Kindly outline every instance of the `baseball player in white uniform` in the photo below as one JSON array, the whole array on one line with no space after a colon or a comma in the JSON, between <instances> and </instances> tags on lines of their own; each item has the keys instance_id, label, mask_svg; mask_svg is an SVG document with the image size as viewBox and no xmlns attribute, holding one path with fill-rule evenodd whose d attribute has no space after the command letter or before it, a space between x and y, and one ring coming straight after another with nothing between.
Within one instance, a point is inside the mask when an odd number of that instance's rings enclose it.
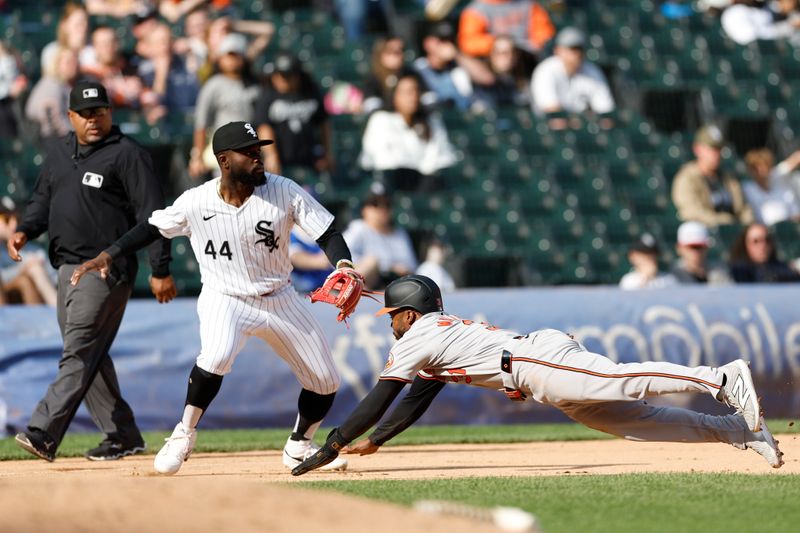
<instances>
[{"instance_id":1,"label":"baseball player in white uniform","mask_svg":"<svg viewBox=\"0 0 800 533\"><path fill-rule=\"evenodd\" d=\"M702 366L693 368L665 362L615 363L606 357L589 351L567 334L553 329L543 329L525 335L443 313L440 289L425 276L411 275L392 282L385 291L385 306L378 314L390 313L395 342L377 384L342 425L331 433L324 447L293 471L293 475L300 475L336 459L340 450L364 455L376 452L382 444L409 426L420 417L447 382L463 383L500 390L513 400L522 401L528 398L557 407L571 418L595 429L631 440L677 442L725 442L741 449L751 448L761 455L776 469L783 465L782 454L764 422L748 365L739 359L719 368ZM679 392L707 393L735 408L736 414L713 416L681 408L653 406L643 401L646 397ZM352 446L346 445L377 422L405 385L413 381L411 389L389 418L367 438Z\"/></svg>"},{"instance_id":2,"label":"baseball player in white uniform","mask_svg":"<svg viewBox=\"0 0 800 533\"><path fill-rule=\"evenodd\" d=\"M99 271L103 277L114 257L132 253L160 235L169 238L187 235L200 267L203 286L198 301L201 351L190 374L184 414L154 460L155 471L165 474L175 474L192 451L196 437L196 426L219 390L224 375L230 372L236 357L250 336L261 337L288 364L303 387L299 397L297 421L284 449L283 463L292 469L318 449L311 439L332 404L340 379L322 330L290 283L291 264L288 255L291 228L296 224L317 242L337 268L352 268L349 249L341 235L333 226L334 217L295 182L285 177L265 173L259 148L273 142L259 139L250 123L233 122L219 128L215 133L212 145L221 170L221 176L185 192L169 207L154 212L147 222L131 230L93 260L76 269L72 279L74 285L89 271ZM337 461L331 469L346 469L347 461Z\"/></svg>"}]
</instances>

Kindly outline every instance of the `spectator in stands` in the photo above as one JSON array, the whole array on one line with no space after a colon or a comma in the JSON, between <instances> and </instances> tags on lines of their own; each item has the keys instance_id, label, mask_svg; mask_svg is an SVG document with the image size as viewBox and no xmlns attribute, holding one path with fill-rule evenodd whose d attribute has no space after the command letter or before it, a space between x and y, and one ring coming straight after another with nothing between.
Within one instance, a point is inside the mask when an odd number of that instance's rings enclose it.
<instances>
[{"instance_id":1,"label":"spectator in stands","mask_svg":"<svg viewBox=\"0 0 800 533\"><path fill-rule=\"evenodd\" d=\"M462 11L459 22L458 43L460 50L469 56L482 57L488 56L495 38L500 35L510 35L519 49L535 56L541 55L545 45L555 36L555 28L541 2L530 0L474 0Z\"/></svg>"},{"instance_id":2,"label":"spectator in stands","mask_svg":"<svg viewBox=\"0 0 800 533\"><path fill-rule=\"evenodd\" d=\"M491 51L488 57L488 65L493 77L492 83L480 85L476 84L475 91L477 98L491 108L514 106L530 106L530 92L529 79L522 71L519 59L519 53L512 39L508 36L500 35L494 40Z\"/></svg>"},{"instance_id":3,"label":"spectator in stands","mask_svg":"<svg viewBox=\"0 0 800 533\"><path fill-rule=\"evenodd\" d=\"M161 24L158 18L158 12L155 7L149 6L136 14L131 18L130 27L130 32L136 43L134 49L135 54L142 57L149 57L151 54L148 49L150 42L148 39L149 34Z\"/></svg>"},{"instance_id":4,"label":"spectator in stands","mask_svg":"<svg viewBox=\"0 0 800 533\"><path fill-rule=\"evenodd\" d=\"M113 106L118 108L122 107L137 108L141 105L140 99L143 89L142 81L136 73L134 68L121 53L119 42L116 31L112 28L107 26L99 26L92 33L92 46L95 56L95 62L90 64L81 63L81 71L85 76L93 78L105 86L112 101Z\"/></svg>"},{"instance_id":5,"label":"spectator in stands","mask_svg":"<svg viewBox=\"0 0 800 533\"><path fill-rule=\"evenodd\" d=\"M800 27L800 15L796 12L797 0L781 0L777 1L778 13L772 12L763 2L754 0L733 0L731 5L723 10L721 17L721 22L723 30L732 40L741 45L746 45L759 39L768 40L787 38L795 40L799 37L798 31Z\"/></svg>"},{"instance_id":6,"label":"spectator in stands","mask_svg":"<svg viewBox=\"0 0 800 533\"><path fill-rule=\"evenodd\" d=\"M453 105L462 110L468 110L476 101L471 80L476 79L484 83L490 83L493 77L487 67L479 61L460 53L455 44L456 33L450 22L441 22L431 26L422 41L424 55L414 61L413 66L424 82L427 90L422 100L426 106Z\"/></svg>"},{"instance_id":7,"label":"spectator in stands","mask_svg":"<svg viewBox=\"0 0 800 533\"><path fill-rule=\"evenodd\" d=\"M362 111L367 114L386 105L389 101L392 92L405 68L404 54L405 50L405 43L400 37L390 36L377 40L373 46L370 75L363 85L365 98Z\"/></svg>"},{"instance_id":8,"label":"spectator in stands","mask_svg":"<svg viewBox=\"0 0 800 533\"><path fill-rule=\"evenodd\" d=\"M745 201L741 186L735 178L723 173L720 168L721 150L724 145L724 138L720 129L712 124L699 129L694 138L693 149L696 159L683 165L675 176L672 187L672 200L682 221L696 220L710 227L715 227L722 224L748 224L754 221L752 209Z\"/></svg>"},{"instance_id":9,"label":"spectator in stands","mask_svg":"<svg viewBox=\"0 0 800 533\"><path fill-rule=\"evenodd\" d=\"M183 36L175 40L173 47L175 53L185 58L186 67L192 73L197 76L202 66L207 62L209 50L207 42L210 23L209 15L207 9L199 8L188 14L184 20L183 32Z\"/></svg>"},{"instance_id":10,"label":"spectator in stands","mask_svg":"<svg viewBox=\"0 0 800 533\"><path fill-rule=\"evenodd\" d=\"M441 241L435 240L428 245L425 257L425 261L416 269L416 274L426 276L434 281L440 288L442 292L452 292L455 288L455 283L451 275L444 266L450 248Z\"/></svg>"},{"instance_id":11,"label":"spectator in stands","mask_svg":"<svg viewBox=\"0 0 800 533\"><path fill-rule=\"evenodd\" d=\"M95 63L95 52L89 44L89 16L84 6L78 2L68 1L63 8L57 26L56 40L48 44L42 49L40 65L48 65L52 63L55 54L60 47L70 48L78 55L79 65Z\"/></svg>"},{"instance_id":12,"label":"spectator in stands","mask_svg":"<svg viewBox=\"0 0 800 533\"><path fill-rule=\"evenodd\" d=\"M531 86L533 110L539 115L553 113L581 113L592 112L600 114L612 112L616 107L607 81L602 71L597 65L585 60L584 53L586 38L582 31L573 27L566 27L559 32L555 42L554 55L540 63L533 72Z\"/></svg>"},{"instance_id":13,"label":"spectator in stands","mask_svg":"<svg viewBox=\"0 0 800 533\"><path fill-rule=\"evenodd\" d=\"M56 272L48 264L46 251L33 245L23 257L22 262L15 262L6 253L0 254L0 304L9 303L17 303L29 305L44 304L55 306L57 298L53 276ZM5 249L7 241L17 232L18 214L15 203L11 198L6 196L0 199L0 245Z\"/></svg>"},{"instance_id":14,"label":"spectator in stands","mask_svg":"<svg viewBox=\"0 0 800 533\"><path fill-rule=\"evenodd\" d=\"M0 138L16 138L18 131L17 120L14 109L15 103L28 85L28 80L21 70L19 60L15 52L0 40Z\"/></svg>"},{"instance_id":15,"label":"spectator in stands","mask_svg":"<svg viewBox=\"0 0 800 533\"><path fill-rule=\"evenodd\" d=\"M123 19L129 16L135 15L149 8L149 3L145 0L84 0L84 4L89 14L93 16L108 16L120 19Z\"/></svg>"},{"instance_id":16,"label":"spectator in stands","mask_svg":"<svg viewBox=\"0 0 800 533\"><path fill-rule=\"evenodd\" d=\"M619 282L619 287L624 290L653 289L661 289L676 285L678 281L672 274L660 272L658 263L659 247L655 237L649 233L645 233L628 249L628 260L632 266L632 271L625 274Z\"/></svg>"},{"instance_id":17,"label":"spectator in stands","mask_svg":"<svg viewBox=\"0 0 800 533\"><path fill-rule=\"evenodd\" d=\"M333 0L333 6L338 17L344 29L347 40L352 41L358 41L363 35L368 20L378 20L383 23L388 22L389 18L390 9L394 10L390 0Z\"/></svg>"},{"instance_id":18,"label":"spectator in stands","mask_svg":"<svg viewBox=\"0 0 800 533\"><path fill-rule=\"evenodd\" d=\"M312 291L321 286L327 277L333 270L329 260L318 244L297 226L294 226L290 234L289 257L293 267L291 275L292 284L298 292L307 293Z\"/></svg>"},{"instance_id":19,"label":"spectator in stands","mask_svg":"<svg viewBox=\"0 0 800 533\"><path fill-rule=\"evenodd\" d=\"M146 109L148 122L152 124L156 122L168 113L185 114L192 111L195 106L199 90L198 81L194 74L187 70L184 59L173 52L172 46L173 42L171 30L166 24L157 23L145 38L148 56L139 63L138 73L148 91L146 97Z\"/></svg>"},{"instance_id":20,"label":"spectator in stands","mask_svg":"<svg viewBox=\"0 0 800 533\"><path fill-rule=\"evenodd\" d=\"M213 70L222 54L220 47L228 35L236 33L252 38L243 55L251 63L258 59L261 53L268 45L275 31L275 25L269 21L239 20L226 16L215 19L209 24L206 41L207 51L207 62L200 69L197 75L202 84L213 74Z\"/></svg>"},{"instance_id":21,"label":"spectator in stands","mask_svg":"<svg viewBox=\"0 0 800 533\"><path fill-rule=\"evenodd\" d=\"M264 167L268 171L279 175L286 166L310 167L318 171L328 171L333 169L333 156L330 145L331 137L330 123L318 88L297 57L287 52L280 52L265 66L266 86L255 107L255 120L260 138L275 139L275 144L265 147Z\"/></svg>"},{"instance_id":22,"label":"spectator in stands","mask_svg":"<svg viewBox=\"0 0 800 533\"><path fill-rule=\"evenodd\" d=\"M781 182L791 188L794 193L796 198L800 199L800 172L797 171L800 166L800 150L797 150L776 166L771 174L771 179L777 182Z\"/></svg>"},{"instance_id":23,"label":"spectator in stands","mask_svg":"<svg viewBox=\"0 0 800 533\"><path fill-rule=\"evenodd\" d=\"M699 222L689 221L681 224L678 229L676 249L679 259L672 267L671 273L681 284L705 283L712 285L728 284L732 282L727 268L716 265L709 265L707 258L709 248L711 244L706 226Z\"/></svg>"},{"instance_id":24,"label":"spectator in stands","mask_svg":"<svg viewBox=\"0 0 800 533\"><path fill-rule=\"evenodd\" d=\"M382 187L374 185L365 200L362 209L362 218L351 221L343 235L351 251L356 268L365 278L368 289L381 289L394 279L414 272L417 266L417 262L410 238L405 230L393 226L392 219L391 199Z\"/></svg>"},{"instance_id":25,"label":"spectator in stands","mask_svg":"<svg viewBox=\"0 0 800 533\"><path fill-rule=\"evenodd\" d=\"M159 0L158 5L160 15L173 24L177 22L183 17L198 9L213 9L216 16L225 15L230 15L232 12L232 0Z\"/></svg>"},{"instance_id":26,"label":"spectator in stands","mask_svg":"<svg viewBox=\"0 0 800 533\"><path fill-rule=\"evenodd\" d=\"M421 175L430 176L456 162L456 154L447 136L447 132L441 119L428 113L421 104L421 84L418 76L412 73L406 73L399 80L392 95L391 105L388 109L374 112L368 119L362 141L362 150L359 162L364 170L396 171L397 187L405 190L424 188L429 180L423 179Z\"/></svg>"},{"instance_id":27,"label":"spectator in stands","mask_svg":"<svg viewBox=\"0 0 800 533\"><path fill-rule=\"evenodd\" d=\"M78 59L74 50L67 48L59 48L53 58L53 63L46 65L42 65L42 76L32 89L25 106L25 118L38 125L38 134L40 138L60 137L67 134L71 130L71 126L68 116L68 98L70 90L78 75Z\"/></svg>"},{"instance_id":28,"label":"spectator in stands","mask_svg":"<svg viewBox=\"0 0 800 533\"><path fill-rule=\"evenodd\" d=\"M734 281L738 283L783 282L795 282L800 281L800 274L783 261L779 260L776 244L766 225L754 223L747 226L739 235L733 244L730 253L730 270Z\"/></svg>"},{"instance_id":29,"label":"spectator in stands","mask_svg":"<svg viewBox=\"0 0 800 533\"><path fill-rule=\"evenodd\" d=\"M792 170L800 163L800 152L795 152L789 159L774 167L774 156L770 149L762 148L748 151L744 158L753 181L746 181L742 186L746 200L753 210L756 221L769 226L785 220L800 222L800 203L794 191L786 182L784 175L789 173L781 171L788 168Z\"/></svg>"},{"instance_id":30,"label":"spectator in stands","mask_svg":"<svg viewBox=\"0 0 800 533\"><path fill-rule=\"evenodd\" d=\"M245 57L247 46L246 38L240 34L233 33L226 36L218 48L217 72L203 85L198 96L195 114L195 128L189 166L189 172L192 177L199 179L217 166L216 160L211 147L209 132L217 129L228 122L241 121L253 121L254 113L254 106L259 94L259 88L252 76L249 65Z\"/></svg>"}]
</instances>

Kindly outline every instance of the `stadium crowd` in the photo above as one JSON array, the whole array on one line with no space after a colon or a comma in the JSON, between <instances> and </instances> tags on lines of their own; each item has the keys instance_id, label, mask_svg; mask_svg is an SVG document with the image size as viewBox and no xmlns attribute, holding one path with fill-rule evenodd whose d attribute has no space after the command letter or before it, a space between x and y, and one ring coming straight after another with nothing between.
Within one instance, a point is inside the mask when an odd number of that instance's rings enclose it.
<instances>
[{"instance_id":1,"label":"stadium crowd","mask_svg":"<svg viewBox=\"0 0 800 533\"><path fill-rule=\"evenodd\" d=\"M798 247L777 238L800 239L800 151L796 150L789 98L800 79L800 6L798 1L711 0L642 2L570 0L372 1L94 0L47 1L33 9L0 0L0 139L4 162L0 196L5 196L1 218L6 226L26 200L49 141L68 132L67 95L78 79L98 80L108 89L115 121L154 150L167 144L167 156L155 156L169 197L210 177L215 165L209 134L227 121L247 121L276 144L264 148L265 169L292 177L338 208L341 225L353 219L345 234L361 268L376 289L419 266L418 256L448 279L443 286L491 284L617 282L630 264L633 268L620 282L624 288L665 287L675 283L797 281ZM708 63L740 81L748 67L734 60L758 50L759 94L780 93L760 129L730 119L711 72L693 86L689 72ZM28 287L40 287L34 297L3 269L1 303L13 287L16 301L51 302L44 268L30 265ZM519 258L520 271L477 277L471 257ZM298 269L325 270L297 235ZM628 35L631 8L637 13L637 35ZM688 39L700 35L688 49L676 41L675 30ZM719 28L719 34L702 39L702 33ZM674 84L678 70L685 83Z\"/></svg>"}]
</instances>

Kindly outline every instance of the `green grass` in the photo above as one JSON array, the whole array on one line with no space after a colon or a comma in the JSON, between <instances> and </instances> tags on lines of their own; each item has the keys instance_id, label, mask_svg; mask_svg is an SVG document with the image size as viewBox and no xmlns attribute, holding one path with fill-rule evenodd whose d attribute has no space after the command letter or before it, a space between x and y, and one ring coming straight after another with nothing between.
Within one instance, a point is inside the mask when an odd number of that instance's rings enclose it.
<instances>
[{"instance_id":1,"label":"green grass","mask_svg":"<svg viewBox=\"0 0 800 533\"><path fill-rule=\"evenodd\" d=\"M724 474L632 474L628 475L539 477L523 478L466 478L418 481L332 481L301 483L306 488L330 490L357 496L408 505L420 499L444 499L481 507L504 506L518 507L534 514L545 532L549 533L566 532L739 532L796 531L800 520L800 476Z\"/></svg>"},{"instance_id":2,"label":"green grass","mask_svg":"<svg viewBox=\"0 0 800 533\"><path fill-rule=\"evenodd\" d=\"M386 446L449 443L497 443L542 441L587 440L610 438L606 435L576 424L526 424L522 425L488 426L422 426L411 428L391 441ZM286 429L268 429L264 430L200 430L195 452L234 452L271 449L282 449L288 434ZM81 457L85 451L97 445L104 436L98 433L88 433L68 434L59 448L59 457ZM0 440L0 460L33 459L34 457L16 446L12 437ZM169 432L146 432L144 436L148 446L148 453L155 453ZM319 431L316 440L321 443L328 431L325 427Z\"/></svg>"}]
</instances>

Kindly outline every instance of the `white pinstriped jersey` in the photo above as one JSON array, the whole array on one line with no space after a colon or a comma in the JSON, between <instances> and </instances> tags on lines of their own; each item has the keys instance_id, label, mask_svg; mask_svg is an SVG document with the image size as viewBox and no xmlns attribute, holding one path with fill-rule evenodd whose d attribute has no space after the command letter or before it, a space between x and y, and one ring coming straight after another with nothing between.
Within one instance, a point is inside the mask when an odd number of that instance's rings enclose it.
<instances>
[{"instance_id":1,"label":"white pinstriped jersey","mask_svg":"<svg viewBox=\"0 0 800 533\"><path fill-rule=\"evenodd\" d=\"M218 192L220 177L184 192L171 206L154 212L148 222L157 227L165 238L188 236L199 264L203 284L223 294L239 296L254 296L273 292L287 284L292 268L288 253L291 229L295 223L315 240L325 232L335 217L292 180L282 176L267 174L267 183L258 187L239 209L223 201Z\"/></svg>"},{"instance_id":2,"label":"white pinstriped jersey","mask_svg":"<svg viewBox=\"0 0 800 533\"><path fill-rule=\"evenodd\" d=\"M420 317L391 348L389 358L380 378L407 381L411 381L418 373L423 377L443 379L447 381L501 389L503 384L500 372L500 359L503 351L518 334L512 331L499 329L492 326L440 313L429 313Z\"/></svg>"}]
</instances>

